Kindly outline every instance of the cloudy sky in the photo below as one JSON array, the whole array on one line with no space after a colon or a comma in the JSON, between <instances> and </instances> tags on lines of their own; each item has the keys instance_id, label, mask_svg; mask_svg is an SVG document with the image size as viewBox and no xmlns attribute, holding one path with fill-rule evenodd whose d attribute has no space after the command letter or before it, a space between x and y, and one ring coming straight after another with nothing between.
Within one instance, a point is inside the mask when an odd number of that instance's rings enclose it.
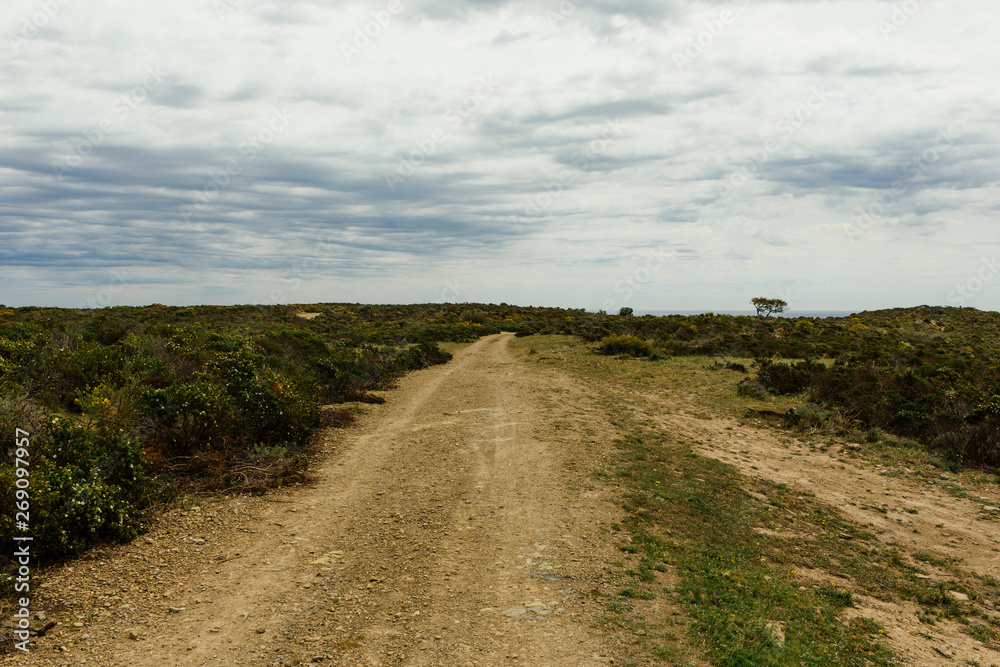
<instances>
[{"instance_id":1,"label":"cloudy sky","mask_svg":"<svg viewBox=\"0 0 1000 667\"><path fill-rule=\"evenodd\" d=\"M0 19L0 304L23 305L370 302L501 302L610 310L720 310L748 308L751 296L781 296L797 311L848 310L927 304L1000 309L997 220L1000 203L1000 19L995 0L822 1L818 0L511 0L176 0L164 4L116 0L4 0Z\"/></svg>"}]
</instances>

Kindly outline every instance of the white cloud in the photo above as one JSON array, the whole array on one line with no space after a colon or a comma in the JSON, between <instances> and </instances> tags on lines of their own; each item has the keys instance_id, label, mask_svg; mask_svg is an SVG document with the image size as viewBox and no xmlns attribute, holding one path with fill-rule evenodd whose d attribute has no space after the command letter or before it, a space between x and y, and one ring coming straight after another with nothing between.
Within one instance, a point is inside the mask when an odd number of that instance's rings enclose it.
<instances>
[{"instance_id":1,"label":"white cloud","mask_svg":"<svg viewBox=\"0 0 1000 667\"><path fill-rule=\"evenodd\" d=\"M742 309L751 293L790 289L802 310L858 309L945 301L955 285L978 266L1000 202L993 56L1000 23L985 0L940 4L912 1L903 21L892 2L565 0L561 2L266 2L262 0L193 0L150 6L107 0L44 3L11 2L0 47L0 259L7 275L0 302L74 306L102 290L125 267L136 278L112 295L117 303L267 302L277 290L284 301L434 301L459 277L461 299L600 308L653 250L669 248L670 257L621 304L643 309ZM885 208L854 242L846 231L880 194ZM997 309L1000 297L991 281L965 305ZM949 126L956 138L932 160L914 163ZM291 117L280 133L268 128L276 112ZM678 53L698 54L681 69ZM389 188L386 175L406 173Z\"/></svg>"}]
</instances>

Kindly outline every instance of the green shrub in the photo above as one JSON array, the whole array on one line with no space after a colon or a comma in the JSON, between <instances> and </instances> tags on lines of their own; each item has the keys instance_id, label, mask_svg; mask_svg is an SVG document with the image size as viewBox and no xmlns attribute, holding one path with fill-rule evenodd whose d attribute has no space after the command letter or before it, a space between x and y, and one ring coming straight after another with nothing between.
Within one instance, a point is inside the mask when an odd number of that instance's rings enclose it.
<instances>
[{"instance_id":1,"label":"green shrub","mask_svg":"<svg viewBox=\"0 0 1000 667\"><path fill-rule=\"evenodd\" d=\"M428 365L436 365L446 363L453 359L453 354L441 350L437 342L423 340L419 344L420 348L424 353L428 361Z\"/></svg>"},{"instance_id":2,"label":"green shrub","mask_svg":"<svg viewBox=\"0 0 1000 667\"><path fill-rule=\"evenodd\" d=\"M305 443L313 429L319 422L319 407L313 400L284 377L266 369L255 384L240 391L236 397L245 425L248 441L269 444L285 444L300 445Z\"/></svg>"},{"instance_id":3,"label":"green shrub","mask_svg":"<svg viewBox=\"0 0 1000 667\"><path fill-rule=\"evenodd\" d=\"M460 321L478 324L485 324L488 320L488 314L482 310L476 309L474 310L465 310L460 315Z\"/></svg>"},{"instance_id":4,"label":"green shrub","mask_svg":"<svg viewBox=\"0 0 1000 667\"><path fill-rule=\"evenodd\" d=\"M163 391L154 391L147 395L145 402L148 416L161 425L159 431L162 442L167 446L170 455L186 455L198 450L205 451L221 446L227 435L233 435L238 427L238 420L233 400L222 386L202 380L188 383L178 383Z\"/></svg>"},{"instance_id":5,"label":"green shrub","mask_svg":"<svg viewBox=\"0 0 1000 667\"><path fill-rule=\"evenodd\" d=\"M75 345L60 348L50 347L45 348L28 384L36 392L52 405L75 411L80 410L75 404L79 389L104 384L119 386L126 380L126 359L121 349L113 347L105 347L97 343L80 342Z\"/></svg>"},{"instance_id":6,"label":"green shrub","mask_svg":"<svg viewBox=\"0 0 1000 667\"><path fill-rule=\"evenodd\" d=\"M84 325L82 332L84 340L88 342L95 342L104 346L109 346L119 342L128 335L129 329L124 322L112 316L101 315L96 317Z\"/></svg>"},{"instance_id":7,"label":"green shrub","mask_svg":"<svg viewBox=\"0 0 1000 667\"><path fill-rule=\"evenodd\" d=\"M736 392L738 396L752 398L762 400L767 397L767 391L765 387L755 380L750 378L745 378L737 384Z\"/></svg>"},{"instance_id":8,"label":"green shrub","mask_svg":"<svg viewBox=\"0 0 1000 667\"><path fill-rule=\"evenodd\" d=\"M5 434L0 440L0 452L3 456L3 460L7 460L13 450L14 438L5 436L12 433L19 428L34 434L45 420L45 412L23 389L13 384L0 382L0 434Z\"/></svg>"},{"instance_id":9,"label":"green shrub","mask_svg":"<svg viewBox=\"0 0 1000 667\"><path fill-rule=\"evenodd\" d=\"M792 364L786 364L775 361L769 358L757 358L754 362L757 372L757 381L772 394L781 395L797 394L803 392L811 383L815 375L825 371L825 366L808 359L804 361Z\"/></svg>"},{"instance_id":10,"label":"green shrub","mask_svg":"<svg viewBox=\"0 0 1000 667\"><path fill-rule=\"evenodd\" d=\"M235 417L240 426L243 445L262 443L271 445L284 443L303 444L319 418L318 407L315 402L280 373L263 366L263 358L258 354L245 348L236 351L223 353L207 365L209 370L222 382L235 410ZM203 386L199 387L206 390L198 400L206 400L217 413L207 415L225 417L226 405L216 391Z\"/></svg>"},{"instance_id":11,"label":"green shrub","mask_svg":"<svg viewBox=\"0 0 1000 667\"><path fill-rule=\"evenodd\" d=\"M68 419L54 419L45 430L34 434L31 447L30 486L31 501L30 522L34 554L44 561L79 553L92 544L101 540L128 541L141 531L145 509L151 504L151 481L146 472L147 461L138 443L119 434L99 433L81 427ZM6 461L0 464L0 502L6 507L14 507L14 468ZM13 513L0 514L0 534L15 534Z\"/></svg>"},{"instance_id":12,"label":"green shrub","mask_svg":"<svg viewBox=\"0 0 1000 667\"><path fill-rule=\"evenodd\" d=\"M838 421L838 415L836 411L813 404L804 404L791 409L788 414L788 424L804 430L813 429L823 429Z\"/></svg>"},{"instance_id":13,"label":"green shrub","mask_svg":"<svg viewBox=\"0 0 1000 667\"><path fill-rule=\"evenodd\" d=\"M618 355L620 354L638 357L651 357L656 351L650 343L635 336L629 335L625 335L611 334L603 339L601 344L598 349L601 354L608 355Z\"/></svg>"}]
</instances>

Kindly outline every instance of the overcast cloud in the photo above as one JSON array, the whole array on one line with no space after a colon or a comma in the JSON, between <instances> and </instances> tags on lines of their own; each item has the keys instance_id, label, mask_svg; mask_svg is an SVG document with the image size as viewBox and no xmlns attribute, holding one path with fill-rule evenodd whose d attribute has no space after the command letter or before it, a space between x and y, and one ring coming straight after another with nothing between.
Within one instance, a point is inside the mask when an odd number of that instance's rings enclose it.
<instances>
[{"instance_id":1,"label":"overcast cloud","mask_svg":"<svg viewBox=\"0 0 1000 667\"><path fill-rule=\"evenodd\" d=\"M848 310L926 304L1000 308L996 220L1000 207L1000 20L994 1L634 0L453 1L209 0L139 3L116 0L6 0L0 14L0 304L25 305L476 301L637 310L743 310L752 296L783 296L799 311Z\"/></svg>"}]
</instances>

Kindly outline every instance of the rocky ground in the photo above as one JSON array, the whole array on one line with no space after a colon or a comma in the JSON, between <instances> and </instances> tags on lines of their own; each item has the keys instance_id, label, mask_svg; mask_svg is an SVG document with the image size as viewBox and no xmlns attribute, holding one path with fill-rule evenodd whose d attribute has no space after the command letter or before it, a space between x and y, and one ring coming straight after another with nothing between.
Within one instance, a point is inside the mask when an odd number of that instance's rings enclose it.
<instances>
[{"instance_id":1,"label":"rocky ground","mask_svg":"<svg viewBox=\"0 0 1000 667\"><path fill-rule=\"evenodd\" d=\"M285 665L309 663L367 665L597 665L613 663L614 648L594 627L601 608L586 595L614 548L602 534L615 519L615 506L603 489L585 490L581 473L573 473L565 464L587 444L579 438L549 437L541 397L553 390L579 393L564 376L530 371L515 363L506 345L511 335L490 336L458 352L453 362L412 374L349 429L326 431L310 484L257 498L201 498L164 515L152 532L129 545L96 550L69 564L43 573L42 614L60 624L36 643L30 656L8 656L4 662L46 665Z\"/></svg>"}]
</instances>

